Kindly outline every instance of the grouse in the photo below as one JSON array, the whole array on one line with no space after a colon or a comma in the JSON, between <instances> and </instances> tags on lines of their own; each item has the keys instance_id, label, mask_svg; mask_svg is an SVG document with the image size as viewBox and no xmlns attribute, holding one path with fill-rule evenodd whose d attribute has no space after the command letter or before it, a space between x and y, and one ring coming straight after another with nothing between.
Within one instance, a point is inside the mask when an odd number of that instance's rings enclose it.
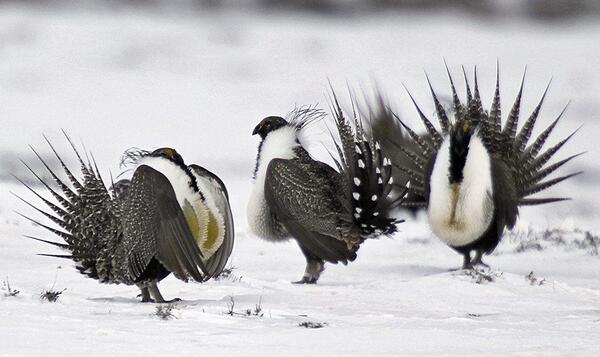
<instances>
[{"instance_id":1,"label":"grouse","mask_svg":"<svg viewBox=\"0 0 600 357\"><path fill-rule=\"evenodd\" d=\"M298 135L307 124L323 117L323 112L312 108L293 111L286 119L276 116L265 117L254 129L253 134L261 137L254 175L254 186L247 209L248 225L254 234L264 239L276 242L292 238L296 240L307 262L304 274L297 283L316 283L324 269L324 262L347 264L355 259L360 245L367 238L393 234L402 221L388 216L399 203L404 195L390 196L393 181L391 177L391 163L383 154L380 147L363 128L360 119L355 115L352 125L345 117L336 99L333 106L337 138L332 134L338 158L332 155L336 168L312 158L299 140Z\"/></svg>"},{"instance_id":2,"label":"grouse","mask_svg":"<svg viewBox=\"0 0 600 357\"><path fill-rule=\"evenodd\" d=\"M36 219L23 216L62 238L65 244L29 236L28 237L68 250L69 254L40 254L48 256L73 259L79 272L102 283L136 285L140 288L143 302L165 302L156 284L172 272L179 280L203 282L221 273L232 251L234 240L234 226L225 185L217 176L197 165L186 166L182 158L173 148L161 148L153 151L131 150L125 153L124 162L131 167L132 178L119 180L107 188L93 159L84 160L67 135L68 141L79 161L82 179L78 179L68 167L50 142L46 139L69 181L61 180L40 155L33 150L59 189L54 188L26 163L25 165L53 197L55 201L44 197L24 181L20 181L49 208L50 212L24 200L28 204L60 228L45 224Z\"/></svg>"},{"instance_id":3,"label":"grouse","mask_svg":"<svg viewBox=\"0 0 600 357\"><path fill-rule=\"evenodd\" d=\"M569 199L562 197L539 198L530 196L581 173L577 172L543 181L553 172L580 154L573 155L552 164L546 165L559 149L574 135L576 131L554 145L542 151L544 144L562 116L564 111L530 142L532 132L548 89L547 87L533 112L518 131L524 76L514 103L503 126L501 116L499 73L497 69L494 97L489 112L483 109L478 86L476 69L474 73L474 87L472 93L465 72L466 92L466 104L460 101L449 71L446 66L452 93L452 117L445 110L428 80L438 121L441 127L440 132L418 106L412 95L408 93L426 130L426 134L419 135L395 115L407 137L387 137L389 141L397 143L393 147L405 157L402 164L394 166L396 170L412 181L407 198L401 204L406 207L426 208L431 229L439 238L464 257L463 268L471 268L475 265L487 266L482 260L482 255L492 253L500 241L505 228L513 229L521 206L546 204ZM413 142L412 148L404 144L407 138ZM379 119L389 120L390 116L383 116Z\"/></svg>"}]
</instances>

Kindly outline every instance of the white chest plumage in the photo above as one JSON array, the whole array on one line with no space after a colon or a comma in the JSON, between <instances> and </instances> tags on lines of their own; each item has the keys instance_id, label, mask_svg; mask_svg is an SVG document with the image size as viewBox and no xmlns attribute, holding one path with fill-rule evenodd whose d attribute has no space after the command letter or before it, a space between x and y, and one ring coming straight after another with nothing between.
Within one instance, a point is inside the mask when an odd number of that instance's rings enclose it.
<instances>
[{"instance_id":1,"label":"white chest plumage","mask_svg":"<svg viewBox=\"0 0 600 357\"><path fill-rule=\"evenodd\" d=\"M158 157L146 157L139 160L137 164L149 166L163 174L169 181L174 190L179 205L182 209L194 237L206 260L212 256L222 244L225 236L225 226L223 212L219 211L214 201L214 198L204 179L195 175L197 186L204 196L204 200L199 192L195 192L190 185L191 179L185 171L174 163L164 158Z\"/></svg>"},{"instance_id":2,"label":"white chest plumage","mask_svg":"<svg viewBox=\"0 0 600 357\"><path fill-rule=\"evenodd\" d=\"M190 178L187 173L174 163L167 159L162 157L156 157L148 156L140 159L137 163L138 166L145 165L150 167L163 174L169 181L175 192L179 205L183 207L184 200L188 200L191 203L201 200L201 196L190 187Z\"/></svg>"},{"instance_id":3,"label":"white chest plumage","mask_svg":"<svg viewBox=\"0 0 600 357\"><path fill-rule=\"evenodd\" d=\"M289 126L285 126L269 133L262 144L253 189L247 207L247 219L250 230L255 235L264 239L274 241L279 241L289 238L281 234L275 226L277 223L273 221L273 217L265 199L265 180L268 166L271 160L276 158L287 159L291 159L295 157L294 148L300 145L297 140L297 132L295 128Z\"/></svg>"},{"instance_id":4,"label":"white chest plumage","mask_svg":"<svg viewBox=\"0 0 600 357\"><path fill-rule=\"evenodd\" d=\"M466 245L475 241L483 235L492 221L494 208L492 197L493 192L490 156L476 132L471 138L469 145L469 149L463 171L463 181L459 184L450 184L449 179L450 157L450 138L445 138L436 158L430 180L430 193L428 209L429 222L432 230L440 239L449 245L457 247Z\"/></svg>"}]
</instances>

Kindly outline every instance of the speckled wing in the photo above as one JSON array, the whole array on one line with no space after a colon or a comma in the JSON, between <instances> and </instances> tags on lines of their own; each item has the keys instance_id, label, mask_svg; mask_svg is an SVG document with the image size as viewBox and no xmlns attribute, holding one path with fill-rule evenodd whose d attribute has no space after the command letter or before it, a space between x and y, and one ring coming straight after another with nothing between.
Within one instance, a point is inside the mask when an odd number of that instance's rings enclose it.
<instances>
[{"instance_id":1,"label":"speckled wing","mask_svg":"<svg viewBox=\"0 0 600 357\"><path fill-rule=\"evenodd\" d=\"M200 282L206 280L205 274L206 268L202 260L202 255L196 243L181 209L170 181L160 172L146 165L141 165L136 170L131 180L130 189L123 207L123 227L124 231L123 242L124 248L129 252L127 256L127 267L130 275L134 280L140 276L154 256L167 270L172 272L177 278L186 281L190 278Z\"/></svg>"},{"instance_id":2,"label":"speckled wing","mask_svg":"<svg viewBox=\"0 0 600 357\"><path fill-rule=\"evenodd\" d=\"M207 273L209 277L217 276L221 273L227 262L233 250L235 233L233 217L228 198L228 193L224 183L220 178L208 170L198 165L189 165L196 177L207 184L203 186L208 188L209 192L202 192L206 196L210 195L220 213L223 217L225 225L225 236L222 244L219 248L206 262Z\"/></svg>"},{"instance_id":3,"label":"speckled wing","mask_svg":"<svg viewBox=\"0 0 600 357\"><path fill-rule=\"evenodd\" d=\"M352 232L351 223L352 219L350 215L339 201L339 194L336 190L335 176L337 172L324 164L316 162L302 162L297 159L288 160L280 159L274 159L269 164L265 181L265 196L267 203L276 217L303 248L320 258L333 262L350 260L355 257L354 250L348 248L359 235Z\"/></svg>"}]
</instances>

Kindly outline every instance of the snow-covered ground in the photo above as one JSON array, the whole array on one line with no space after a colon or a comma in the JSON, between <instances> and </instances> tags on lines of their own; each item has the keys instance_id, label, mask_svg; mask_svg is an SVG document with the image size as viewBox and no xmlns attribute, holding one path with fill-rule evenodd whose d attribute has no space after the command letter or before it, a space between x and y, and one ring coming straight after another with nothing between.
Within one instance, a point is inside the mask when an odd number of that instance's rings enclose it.
<instances>
[{"instance_id":1,"label":"snow-covered ground","mask_svg":"<svg viewBox=\"0 0 600 357\"><path fill-rule=\"evenodd\" d=\"M317 355L464 355L468 354L597 355L600 351L600 264L596 249L600 192L595 182L600 176L597 164L600 108L600 26L597 22L569 23L524 23L520 20L401 14L337 17L232 10L158 13L153 11L55 10L0 5L0 85L2 170L26 152L28 143L46 152L41 135L45 133L66 153L60 127L85 143L105 172L117 173L120 154L129 147L174 146L188 162L197 162L218 173L228 185L237 225L237 243L229 265L237 267L230 278L198 285L167 278L161 285L164 296L185 299L173 308L174 319L160 320L154 305L137 303L135 287L102 286L77 274L69 262L34 255L39 252L55 252L51 247L21 238L23 234L46 235L13 212L14 208L32 213L8 192L28 193L12 182L0 182L0 279L21 293L6 297L7 287L0 291L0 356L83 355ZM524 65L528 65L524 109L532 109L550 77L554 80L539 122L548 124L570 99L572 103L553 137L555 141L582 124L583 128L558 156L586 150L587 154L562 171L585 169L587 174L553 189L553 193L573 196L574 201L522 211L517 234L508 236L488 262L493 266L492 281L449 270L460 266L461 258L431 236L423 217L408 220L394 238L371 241L362 246L357 261L346 267L329 265L317 286L299 286L288 283L299 278L305 265L294 243L273 245L246 234L245 205L248 198L257 142L249 133L264 115L284 114L298 104L326 103L327 78L342 92L348 82L367 91L376 82L404 118L417 125L417 117L400 84L405 83L428 111L433 111L422 72L425 68L439 92L448 93L441 57L445 57L457 77L460 64L477 65L487 104L492 93L496 58L500 60L504 109L514 98ZM40 301L40 292L47 289L65 290L56 303ZM242 316L260 302L262 316ZM323 323L317 330L298 326L304 322ZM233 316L226 314L232 298L235 303ZM525 278L532 270L536 278Z\"/></svg>"}]
</instances>

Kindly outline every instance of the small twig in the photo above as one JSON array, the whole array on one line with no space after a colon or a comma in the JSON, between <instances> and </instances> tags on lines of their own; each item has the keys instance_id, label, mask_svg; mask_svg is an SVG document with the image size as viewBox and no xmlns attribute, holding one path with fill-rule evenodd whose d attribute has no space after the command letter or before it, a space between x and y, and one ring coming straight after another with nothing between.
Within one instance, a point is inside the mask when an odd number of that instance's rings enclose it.
<instances>
[{"instance_id":1,"label":"small twig","mask_svg":"<svg viewBox=\"0 0 600 357\"><path fill-rule=\"evenodd\" d=\"M51 289L44 291L40 294L40 298L42 301L45 300L49 302L56 302L62 293L67 290L66 288L60 291L55 291Z\"/></svg>"},{"instance_id":2,"label":"small twig","mask_svg":"<svg viewBox=\"0 0 600 357\"><path fill-rule=\"evenodd\" d=\"M7 297L13 297L19 294L21 292L18 290L13 290L10 285L8 277L6 277L4 284L6 287L7 291L4 295Z\"/></svg>"},{"instance_id":3,"label":"small twig","mask_svg":"<svg viewBox=\"0 0 600 357\"><path fill-rule=\"evenodd\" d=\"M470 276L476 284L482 284L495 281L495 278L502 276L502 272L492 271L486 272L481 270L475 269L469 269L465 270L465 275Z\"/></svg>"},{"instance_id":4,"label":"small twig","mask_svg":"<svg viewBox=\"0 0 600 357\"><path fill-rule=\"evenodd\" d=\"M255 305L254 311L254 315L259 317L263 317L264 315L261 304L262 302L262 296L260 296L259 299L258 304Z\"/></svg>"},{"instance_id":5,"label":"small twig","mask_svg":"<svg viewBox=\"0 0 600 357\"><path fill-rule=\"evenodd\" d=\"M172 312L175 306L174 304L167 304L165 305L160 305L156 306L156 308L155 315L159 317L163 320L167 320L175 318L177 318Z\"/></svg>"},{"instance_id":6,"label":"small twig","mask_svg":"<svg viewBox=\"0 0 600 357\"><path fill-rule=\"evenodd\" d=\"M528 280L529 280L531 286L535 285L540 286L546 283L547 282L545 278L542 278L540 279L536 277L533 271L532 271L527 275L524 277Z\"/></svg>"},{"instance_id":7,"label":"small twig","mask_svg":"<svg viewBox=\"0 0 600 357\"><path fill-rule=\"evenodd\" d=\"M224 268L222 272L213 279L217 280L221 280L226 279L233 281L231 282L241 282L241 281L243 277L242 276L238 276L233 272L238 268L234 266L229 266L231 267Z\"/></svg>"},{"instance_id":8,"label":"small twig","mask_svg":"<svg viewBox=\"0 0 600 357\"><path fill-rule=\"evenodd\" d=\"M261 304L262 300L262 297L259 298L259 302L255 305L254 309L248 308L242 313L235 311L235 301L233 296L229 296L229 301L227 304L227 311L224 313L231 316L244 316L248 317L252 316L263 317L264 315Z\"/></svg>"},{"instance_id":9,"label":"small twig","mask_svg":"<svg viewBox=\"0 0 600 357\"><path fill-rule=\"evenodd\" d=\"M227 304L228 309L227 314L231 316L232 316L236 313L234 311L235 305L235 301L233 297L234 296L229 296L229 300L230 300Z\"/></svg>"},{"instance_id":10,"label":"small twig","mask_svg":"<svg viewBox=\"0 0 600 357\"><path fill-rule=\"evenodd\" d=\"M298 324L299 327L303 327L307 328L316 329L322 328L328 325L326 322L318 322L306 321Z\"/></svg>"}]
</instances>

